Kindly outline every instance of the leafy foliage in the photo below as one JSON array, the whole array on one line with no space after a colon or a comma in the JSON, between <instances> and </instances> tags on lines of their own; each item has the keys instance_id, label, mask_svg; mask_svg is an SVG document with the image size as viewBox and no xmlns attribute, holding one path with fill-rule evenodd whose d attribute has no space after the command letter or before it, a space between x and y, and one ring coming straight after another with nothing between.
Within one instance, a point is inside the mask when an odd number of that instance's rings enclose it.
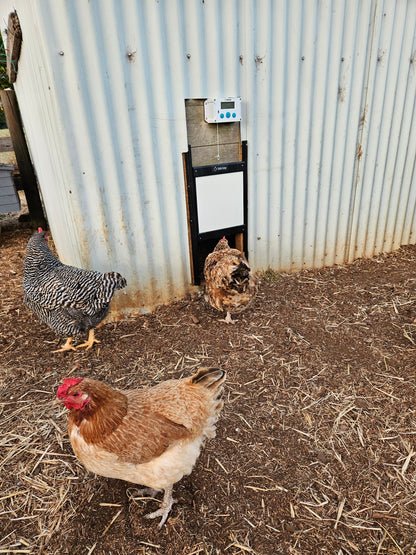
<instances>
[{"instance_id":1,"label":"leafy foliage","mask_svg":"<svg viewBox=\"0 0 416 555\"><path fill-rule=\"evenodd\" d=\"M8 78L7 71L7 55L4 43L0 33L0 89L2 90L8 88L13 88Z\"/></svg>"},{"instance_id":2,"label":"leafy foliage","mask_svg":"<svg viewBox=\"0 0 416 555\"><path fill-rule=\"evenodd\" d=\"M13 88L9 81L7 71L7 56L5 46L2 38L0 33L0 90L8 88ZM0 109L0 129L3 129L7 127L4 111L2 107Z\"/></svg>"}]
</instances>

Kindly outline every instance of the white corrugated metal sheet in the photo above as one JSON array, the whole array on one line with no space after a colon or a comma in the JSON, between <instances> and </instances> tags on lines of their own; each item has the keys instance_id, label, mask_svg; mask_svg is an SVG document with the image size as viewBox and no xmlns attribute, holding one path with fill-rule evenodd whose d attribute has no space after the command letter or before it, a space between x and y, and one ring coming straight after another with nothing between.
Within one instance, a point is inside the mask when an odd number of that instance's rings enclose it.
<instances>
[{"instance_id":1,"label":"white corrugated metal sheet","mask_svg":"<svg viewBox=\"0 0 416 555\"><path fill-rule=\"evenodd\" d=\"M416 0L307 0L14 0L0 0L0 19L6 23L9 11L17 10L24 38L15 88L53 234L61 258L70 263L98 269L116 269L125 275L129 283L126 296L119 295L115 307L127 313L149 308L185 294L190 282L188 235L182 156L187 147L184 99L240 95L243 100L242 139L248 140L249 196L248 247L253 268L284 270L345 262L415 241L416 178L414 172L416 145L415 105L416 93Z\"/></svg>"}]
</instances>

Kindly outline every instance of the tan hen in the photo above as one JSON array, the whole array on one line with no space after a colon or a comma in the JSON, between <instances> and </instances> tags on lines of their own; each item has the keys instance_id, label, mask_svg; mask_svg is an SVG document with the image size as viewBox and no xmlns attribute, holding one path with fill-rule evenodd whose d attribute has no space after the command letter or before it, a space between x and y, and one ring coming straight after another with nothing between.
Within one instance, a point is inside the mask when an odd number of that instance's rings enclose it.
<instances>
[{"instance_id":1,"label":"tan hen","mask_svg":"<svg viewBox=\"0 0 416 555\"><path fill-rule=\"evenodd\" d=\"M153 491L164 490L164 498L160 509L148 515L148 518L162 517L159 528L164 524L175 501L172 497L173 484L191 473L205 439L215 437L215 426L222 404L219 398L226 375L223 370L216 368L201 369L193 376L177 380L168 380L153 387L136 390L118 391L99 381L86 378L66 378L57 391L57 402L63 403L69 410L69 436L75 454L88 470L103 476L120 479L146 486Z\"/></svg>"}]
</instances>

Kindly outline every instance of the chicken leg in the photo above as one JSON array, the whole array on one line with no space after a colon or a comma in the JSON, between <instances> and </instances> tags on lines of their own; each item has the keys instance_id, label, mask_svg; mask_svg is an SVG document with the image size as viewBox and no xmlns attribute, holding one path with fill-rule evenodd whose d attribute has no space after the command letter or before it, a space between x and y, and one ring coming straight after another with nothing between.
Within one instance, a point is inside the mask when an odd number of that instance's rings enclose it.
<instances>
[{"instance_id":1,"label":"chicken leg","mask_svg":"<svg viewBox=\"0 0 416 555\"><path fill-rule=\"evenodd\" d=\"M54 352L52 353L64 352L70 350L75 350L75 348L76 347L72 346L72 337L68 337L66 341L66 342L62 348L51 352Z\"/></svg>"},{"instance_id":2,"label":"chicken leg","mask_svg":"<svg viewBox=\"0 0 416 555\"><path fill-rule=\"evenodd\" d=\"M162 501L161 508L154 512L147 515L146 514L146 518L153 519L161 516L162 518L158 526L160 530L166 521L173 504L178 501L172 497L172 486L165 489L164 497Z\"/></svg>"},{"instance_id":3,"label":"chicken leg","mask_svg":"<svg viewBox=\"0 0 416 555\"><path fill-rule=\"evenodd\" d=\"M76 349L83 347L84 347L88 348L85 350L89 350L92 347L94 343L99 343L100 341L96 339L95 340L94 330L93 328L89 330L89 334L88 339L87 341L81 344L76 346Z\"/></svg>"},{"instance_id":4,"label":"chicken leg","mask_svg":"<svg viewBox=\"0 0 416 555\"><path fill-rule=\"evenodd\" d=\"M219 321L222 321L228 324L235 324L236 320L233 320L231 316L231 313L227 311L226 317Z\"/></svg>"}]
</instances>

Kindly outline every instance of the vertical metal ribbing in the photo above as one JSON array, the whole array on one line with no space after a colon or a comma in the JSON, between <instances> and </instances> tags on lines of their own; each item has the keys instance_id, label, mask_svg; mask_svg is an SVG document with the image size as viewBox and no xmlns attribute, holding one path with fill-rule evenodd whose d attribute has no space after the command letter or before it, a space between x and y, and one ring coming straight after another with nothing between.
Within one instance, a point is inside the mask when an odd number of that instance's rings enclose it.
<instances>
[{"instance_id":1,"label":"vertical metal ribbing","mask_svg":"<svg viewBox=\"0 0 416 555\"><path fill-rule=\"evenodd\" d=\"M64 262L103 271L117 270L128 278L127 292L113 306L124 313L147 310L186 293L191 282L186 203L182 154L188 150L184 99L239 95L243 101L242 139L248 142L248 250L252 269L289 270L344 262L415 241L416 225L415 131L416 80L416 3L412 0L399 2L347 0L210 0L202 3L194 0L72 0L0 0L0 16L6 21L10 11L17 9L24 37L15 90L57 249Z\"/></svg>"}]
</instances>

